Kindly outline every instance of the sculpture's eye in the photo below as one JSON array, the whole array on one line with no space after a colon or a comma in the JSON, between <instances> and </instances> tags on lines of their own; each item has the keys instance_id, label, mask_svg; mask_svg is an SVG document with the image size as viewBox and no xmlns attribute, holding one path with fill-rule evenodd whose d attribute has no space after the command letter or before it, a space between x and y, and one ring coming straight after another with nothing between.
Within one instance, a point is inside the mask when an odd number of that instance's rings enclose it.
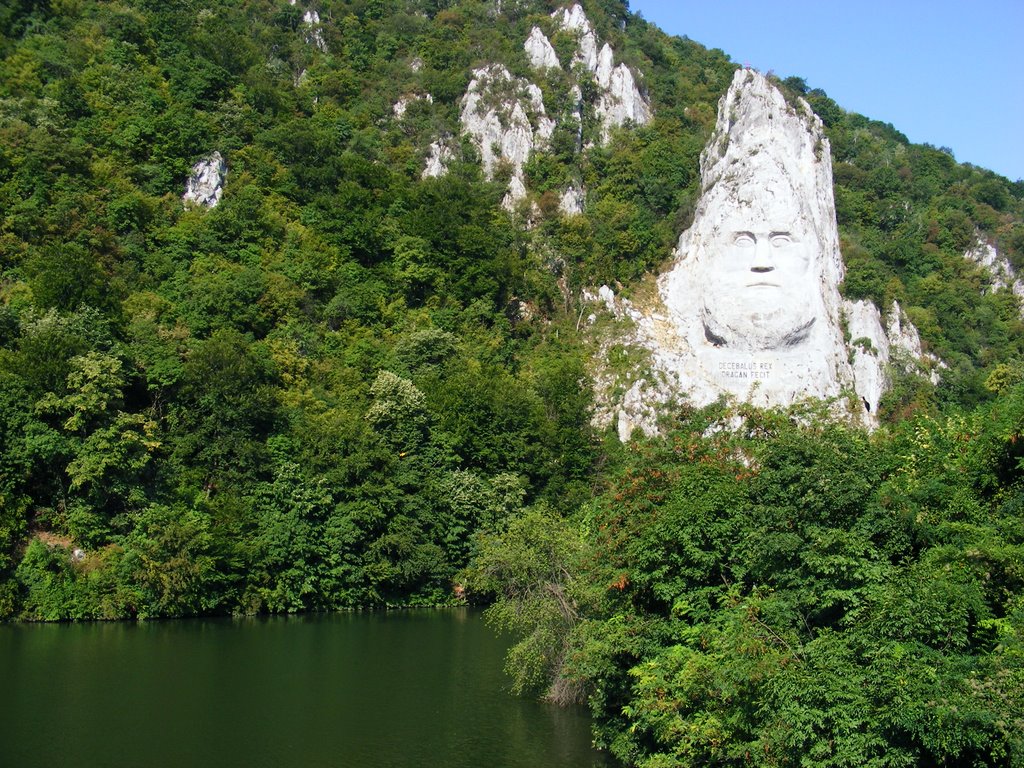
<instances>
[{"instance_id":1,"label":"sculpture's eye","mask_svg":"<svg viewBox=\"0 0 1024 768\"><path fill-rule=\"evenodd\" d=\"M756 246L756 241L752 233L746 232L738 232L734 237L734 245L743 248L748 248Z\"/></svg>"},{"instance_id":2,"label":"sculpture's eye","mask_svg":"<svg viewBox=\"0 0 1024 768\"><path fill-rule=\"evenodd\" d=\"M771 245L775 248L783 248L787 247L793 243L793 240L791 236L788 232L775 232L770 235L770 239Z\"/></svg>"}]
</instances>

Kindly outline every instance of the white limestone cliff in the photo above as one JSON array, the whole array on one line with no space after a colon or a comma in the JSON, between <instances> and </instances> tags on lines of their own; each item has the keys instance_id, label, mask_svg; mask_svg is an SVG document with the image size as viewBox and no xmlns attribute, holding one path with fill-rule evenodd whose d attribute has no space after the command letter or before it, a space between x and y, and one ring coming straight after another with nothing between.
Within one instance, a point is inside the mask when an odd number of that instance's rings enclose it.
<instances>
[{"instance_id":1,"label":"white limestone cliff","mask_svg":"<svg viewBox=\"0 0 1024 768\"><path fill-rule=\"evenodd\" d=\"M448 163L454 158L454 152L451 147L449 137L443 137L431 143L424 170L421 175L422 179L431 178L436 178L445 175L448 169Z\"/></svg>"},{"instance_id":2,"label":"white limestone cliff","mask_svg":"<svg viewBox=\"0 0 1024 768\"><path fill-rule=\"evenodd\" d=\"M867 423L874 423L881 398L891 385L890 375L891 365L901 365L905 373L925 375L936 385L939 381L939 369L946 367L938 358L923 351L918 331L905 315L898 302L894 301L889 309L884 326L880 310L870 300L844 301L843 309L846 322L854 379L854 388L870 417Z\"/></svg>"},{"instance_id":3,"label":"white limestone cliff","mask_svg":"<svg viewBox=\"0 0 1024 768\"><path fill-rule=\"evenodd\" d=\"M514 210L517 203L527 197L527 190L521 175L514 175L510 178L507 191L502 200L502 207L510 211Z\"/></svg>"},{"instance_id":4,"label":"white limestone cliff","mask_svg":"<svg viewBox=\"0 0 1024 768\"><path fill-rule=\"evenodd\" d=\"M869 414L877 414L880 400L888 386L886 369L889 359L890 342L882 326L880 311L871 301L859 300L857 301L844 301L844 310L850 342L855 391Z\"/></svg>"},{"instance_id":5,"label":"white limestone cliff","mask_svg":"<svg viewBox=\"0 0 1024 768\"><path fill-rule=\"evenodd\" d=\"M630 69L624 64L620 64L609 73L607 86L602 86L603 91L596 105L596 111L602 123L602 141L607 141L612 128L624 125L630 122L637 125L643 125L650 122L652 116L649 106L640 93Z\"/></svg>"},{"instance_id":6,"label":"white limestone cliff","mask_svg":"<svg viewBox=\"0 0 1024 768\"><path fill-rule=\"evenodd\" d=\"M886 331L891 347L902 351L912 359L918 360L923 357L922 347L918 331L905 317L897 301L893 301L888 317Z\"/></svg>"},{"instance_id":7,"label":"white limestone cliff","mask_svg":"<svg viewBox=\"0 0 1024 768\"><path fill-rule=\"evenodd\" d=\"M560 211L567 215L578 215L583 213L585 198L584 192L579 188L575 186L569 186L562 194L560 198L559 207Z\"/></svg>"},{"instance_id":8,"label":"white limestone cliff","mask_svg":"<svg viewBox=\"0 0 1024 768\"><path fill-rule=\"evenodd\" d=\"M315 47L323 52L327 52L327 45L323 35L319 13L315 10L310 9L305 11L303 18L303 24L305 29L304 38L306 43Z\"/></svg>"},{"instance_id":9,"label":"white limestone cliff","mask_svg":"<svg viewBox=\"0 0 1024 768\"><path fill-rule=\"evenodd\" d=\"M406 112L411 105L418 102L433 103L433 98L431 94L408 94L401 97L393 104L392 108L395 119L401 121L404 117Z\"/></svg>"},{"instance_id":10,"label":"white limestone cliff","mask_svg":"<svg viewBox=\"0 0 1024 768\"><path fill-rule=\"evenodd\" d=\"M600 363L594 370L595 407L591 423L598 429L614 427L622 442L627 441L636 429L649 436L659 434L659 416L667 405L679 399L682 389L674 373L654 365L650 332L650 319L629 300L617 296L609 286L603 284L596 291L584 290L580 296L583 306L599 307L616 322L618 332L600 336L596 358L600 361L608 360L614 351L628 350L634 360L624 370L614 371ZM593 312L587 317L587 325L597 324L597 314Z\"/></svg>"},{"instance_id":11,"label":"white limestone cliff","mask_svg":"<svg viewBox=\"0 0 1024 768\"><path fill-rule=\"evenodd\" d=\"M215 151L209 155L201 159L192 166L183 197L183 201L211 208L215 206L220 202L223 192L223 186L227 169L224 158L219 151Z\"/></svg>"},{"instance_id":12,"label":"white limestone cliff","mask_svg":"<svg viewBox=\"0 0 1024 768\"><path fill-rule=\"evenodd\" d=\"M1018 277L1012 265L1006 257L999 253L996 247L977 233L975 245L966 251L964 257L978 266L986 273L991 290L1010 289L1021 301L1021 316L1024 317L1024 283Z\"/></svg>"},{"instance_id":13,"label":"white limestone cliff","mask_svg":"<svg viewBox=\"0 0 1024 768\"><path fill-rule=\"evenodd\" d=\"M562 30L576 35L578 41L571 65L593 74L599 92L595 106L595 111L601 123L601 143L607 141L613 128L622 126L630 122L637 125L647 124L652 118L650 106L641 94L632 71L624 64L615 65L614 52L608 42L598 49L599 40L582 7L578 4L557 10L551 16Z\"/></svg>"},{"instance_id":14,"label":"white limestone cliff","mask_svg":"<svg viewBox=\"0 0 1024 768\"><path fill-rule=\"evenodd\" d=\"M562 69L556 53L551 43L539 27L534 26L524 46L528 58L532 67L539 70L550 69Z\"/></svg>"},{"instance_id":15,"label":"white limestone cliff","mask_svg":"<svg viewBox=\"0 0 1024 768\"><path fill-rule=\"evenodd\" d=\"M493 64L474 71L472 79L462 100L460 119L463 131L472 138L480 153L484 174L489 179L493 177L499 163L504 162L511 166L512 174L508 191L503 201L505 208L511 208L526 195L523 168L534 149L545 146L556 125L546 115L541 91L538 86L521 78L514 78L503 65Z\"/></svg>"},{"instance_id":16,"label":"white limestone cliff","mask_svg":"<svg viewBox=\"0 0 1024 768\"><path fill-rule=\"evenodd\" d=\"M835 400L838 409L868 425L876 424L878 404L888 384L886 367L897 349L917 367L931 368L916 331L896 304L890 311L884 330L879 309L866 302L843 302L838 289L844 275L836 221L829 144L820 120L801 99L791 104L765 76L750 70L738 70L720 105L715 129L701 156L701 194L691 227L680 235L671 267L659 277L656 296L638 307L607 294L595 297L622 323L615 343L647 351L649 361L644 376L608 388L598 372L596 424L617 422L621 437L636 426L648 432L657 427L650 408L674 393L699 407L725 396L764 407L787 406L805 399ZM843 330L844 315L853 345L846 346ZM846 397L853 392L860 396L860 407ZM640 394L648 399L638 408Z\"/></svg>"},{"instance_id":17,"label":"white limestone cliff","mask_svg":"<svg viewBox=\"0 0 1024 768\"><path fill-rule=\"evenodd\" d=\"M473 71L470 83L460 105L461 130L471 138L479 152L485 177L492 180L500 164L507 164L511 170L509 185L501 205L512 211L528 196L523 169L532 153L546 146L557 124L547 113L540 88L523 78L513 77L503 64L493 63ZM651 111L637 85L633 72L624 64L616 64L613 50L607 43L599 49L599 40L581 5L576 3L551 14L557 27L577 36L577 45L572 66L591 74L598 87L593 106L601 125L600 140L606 142L612 129L630 123L641 125L651 120ZM540 27L533 26L523 48L531 65L538 72L562 68L553 46ZM582 145L583 107L582 90L578 82L570 81L571 103L559 110L563 118L575 122L578 144ZM451 154L443 157L443 147L435 142L431 147L423 177L430 177L444 174ZM560 203L561 211L571 214L582 212L582 191L575 189L564 190ZM401 120L412 101L407 95L393 105L395 118Z\"/></svg>"}]
</instances>

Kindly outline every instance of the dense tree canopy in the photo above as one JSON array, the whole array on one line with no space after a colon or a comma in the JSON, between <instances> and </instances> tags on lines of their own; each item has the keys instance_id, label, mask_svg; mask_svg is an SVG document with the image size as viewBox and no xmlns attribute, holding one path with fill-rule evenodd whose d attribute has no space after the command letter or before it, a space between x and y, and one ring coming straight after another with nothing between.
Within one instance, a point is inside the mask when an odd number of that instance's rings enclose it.
<instances>
[{"instance_id":1,"label":"dense tree canopy","mask_svg":"<svg viewBox=\"0 0 1024 768\"><path fill-rule=\"evenodd\" d=\"M485 536L468 577L475 588L498 595L491 619L522 634L508 665L519 688L590 701L599 742L631 765L1018 765L1024 757L1024 540L1021 432L1024 427L1024 390L1018 385L998 402L967 415L913 418L870 436L807 414L693 412L666 440L638 444L619 459L606 492L566 519L538 505L515 517L500 531ZM742 418L738 432L715 428Z\"/></svg>"}]
</instances>

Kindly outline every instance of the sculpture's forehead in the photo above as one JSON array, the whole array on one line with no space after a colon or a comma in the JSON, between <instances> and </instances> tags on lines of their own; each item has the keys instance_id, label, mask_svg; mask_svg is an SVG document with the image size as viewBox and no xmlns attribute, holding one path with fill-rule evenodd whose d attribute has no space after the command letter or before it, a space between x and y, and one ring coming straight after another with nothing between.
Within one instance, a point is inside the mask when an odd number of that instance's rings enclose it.
<instances>
[{"instance_id":1,"label":"sculpture's forehead","mask_svg":"<svg viewBox=\"0 0 1024 768\"><path fill-rule=\"evenodd\" d=\"M744 217L760 220L789 220L804 217L802 199L789 185L771 184L750 184L732 180L719 184L707 194L704 210L706 214L716 219L728 217Z\"/></svg>"},{"instance_id":2,"label":"sculpture's forehead","mask_svg":"<svg viewBox=\"0 0 1024 768\"><path fill-rule=\"evenodd\" d=\"M807 235L807 228L802 218L793 211L756 206L752 207L736 207L720 211L718 215L713 217L715 222L714 231L721 234L744 231L759 233L786 232L802 236Z\"/></svg>"}]
</instances>

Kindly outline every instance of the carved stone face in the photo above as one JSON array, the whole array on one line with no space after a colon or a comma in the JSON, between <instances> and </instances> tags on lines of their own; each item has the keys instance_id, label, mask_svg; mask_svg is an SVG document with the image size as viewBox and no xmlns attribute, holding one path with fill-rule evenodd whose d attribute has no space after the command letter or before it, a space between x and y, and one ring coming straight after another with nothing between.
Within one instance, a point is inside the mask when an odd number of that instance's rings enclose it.
<instances>
[{"instance_id":1,"label":"carved stone face","mask_svg":"<svg viewBox=\"0 0 1024 768\"><path fill-rule=\"evenodd\" d=\"M815 237L803 232L796 223L752 216L728 216L708 243L703 254L699 284L701 300L700 315L706 339L715 345L747 349L774 349L795 346L805 339L816 319L817 309L819 246Z\"/></svg>"}]
</instances>

